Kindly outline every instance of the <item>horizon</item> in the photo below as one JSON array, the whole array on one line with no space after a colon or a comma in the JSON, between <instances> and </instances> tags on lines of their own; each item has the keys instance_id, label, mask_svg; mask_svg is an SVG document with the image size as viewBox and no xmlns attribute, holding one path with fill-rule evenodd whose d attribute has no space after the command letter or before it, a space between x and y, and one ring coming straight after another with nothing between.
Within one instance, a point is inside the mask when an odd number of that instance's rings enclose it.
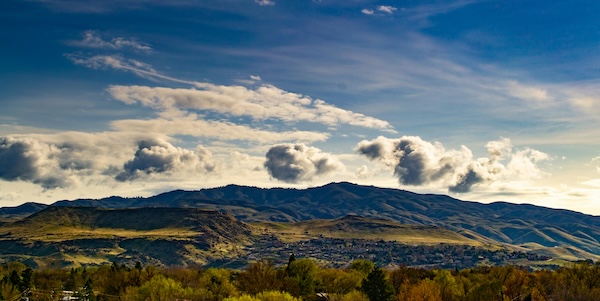
<instances>
[{"instance_id":1,"label":"horizon","mask_svg":"<svg viewBox=\"0 0 600 301\"><path fill-rule=\"evenodd\" d=\"M339 182L443 195L466 201L521 203L600 216L600 78L596 72L600 65L598 20L593 11L600 3L576 2L564 3L458 0L389 2L365 0L351 2L339 0L285 1L281 0L170 1L140 0L88 3L72 0L7 0L0 12L0 34L3 40L0 73L0 207L14 207L27 202L47 203L83 198L98 199L110 196L146 197L178 189L189 190L231 185L304 189Z\"/></svg>"},{"instance_id":2,"label":"horizon","mask_svg":"<svg viewBox=\"0 0 600 301\"><path fill-rule=\"evenodd\" d=\"M59 202L69 202L81 200L101 201L101 200L113 198L135 199L139 198L144 199L149 199L158 196L162 194L166 194L177 191L194 192L205 190L212 190L225 188L231 186L269 190L273 189L286 190L293 190L302 191L310 189L314 189L337 184L348 184L367 188L384 189L389 189L422 195L429 195L449 197L460 202L464 202L477 203L483 205L487 205L500 203L512 205L522 205L540 207L540 208L556 210L563 210L588 215L594 217L600 217L600 215L595 215L569 209L561 208L555 208L527 203L518 203L502 201L498 201L486 203L470 200L459 199L446 194L423 193L419 193L395 187L383 187L371 185L363 185L346 181L339 182L331 182L316 186L307 187L303 188L295 187L276 186L270 187L261 187L238 184L228 184L221 186L209 187L197 189L178 189L161 192L150 196L134 196L126 197L114 195L98 198L61 199L50 203L26 202L16 206L0 206L0 209L7 208L15 208L27 204L42 204L51 206ZM173 207L174 208L180 208L184 209L188 207ZM192 209L203 209L201 208L189 207ZM352 216L355 214L350 214L344 217ZM164 208L162 207L150 207L153 208ZM138 207L142 209L146 207ZM355 215L359 217L363 215ZM163 207L166 208L172 208L170 207Z\"/></svg>"}]
</instances>

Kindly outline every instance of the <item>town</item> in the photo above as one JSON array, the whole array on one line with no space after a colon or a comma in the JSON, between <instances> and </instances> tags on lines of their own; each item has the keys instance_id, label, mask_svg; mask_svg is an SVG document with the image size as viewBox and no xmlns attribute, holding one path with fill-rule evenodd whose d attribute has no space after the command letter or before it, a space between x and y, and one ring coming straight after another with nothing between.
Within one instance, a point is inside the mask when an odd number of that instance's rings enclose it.
<instances>
[{"instance_id":1,"label":"town","mask_svg":"<svg viewBox=\"0 0 600 301\"><path fill-rule=\"evenodd\" d=\"M531 263L549 261L551 257L528 252L514 251L506 249L499 249L493 250L475 246L446 244L426 245L410 245L393 241L358 239L348 239L320 237L292 242L284 242L274 235L264 234L252 245L245 248L246 254L242 260L251 261L263 259L271 260L275 265L286 264L290 254L294 254L297 258L314 258L322 265L335 268L341 268L358 259L367 259L379 266L391 268L406 265L404 266L432 269L461 269L484 265L494 265L517 264L527 266Z\"/></svg>"}]
</instances>

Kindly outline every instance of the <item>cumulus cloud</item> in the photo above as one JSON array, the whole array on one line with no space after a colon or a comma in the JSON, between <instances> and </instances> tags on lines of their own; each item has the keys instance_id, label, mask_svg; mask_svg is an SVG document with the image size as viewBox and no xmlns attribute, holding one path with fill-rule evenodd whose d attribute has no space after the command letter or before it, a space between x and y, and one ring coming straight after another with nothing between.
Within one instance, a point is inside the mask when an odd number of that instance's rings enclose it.
<instances>
[{"instance_id":1,"label":"cumulus cloud","mask_svg":"<svg viewBox=\"0 0 600 301\"><path fill-rule=\"evenodd\" d=\"M249 116L256 120L276 119L288 122L306 121L322 123L328 125L348 124L358 126L393 131L391 125L386 121L333 106L320 99L314 100L307 96L286 91L271 85L263 85L254 90L241 86L225 86L206 83L196 83L196 88L177 88L134 86L111 86L108 90L114 98L129 104L138 103L158 110L181 109L189 109L208 110L234 116Z\"/></svg>"},{"instance_id":2,"label":"cumulus cloud","mask_svg":"<svg viewBox=\"0 0 600 301\"><path fill-rule=\"evenodd\" d=\"M202 146L199 146L196 151L176 147L165 141L153 140L155 141L140 141L137 150L134 155L134 158L126 162L123 166L121 172L114 177L118 181L128 181L143 177L150 175L163 174L172 174L179 171L186 170L190 170L193 172L204 173L214 171L215 165L212 161L212 154Z\"/></svg>"},{"instance_id":3,"label":"cumulus cloud","mask_svg":"<svg viewBox=\"0 0 600 301\"><path fill-rule=\"evenodd\" d=\"M73 184L74 179L69 171L84 169L89 165L87 163L68 156L69 151L66 147L62 149L54 145L46 143L30 138L0 137L0 179L8 181L26 181L38 184L45 189L51 189L61 187L67 187Z\"/></svg>"},{"instance_id":4,"label":"cumulus cloud","mask_svg":"<svg viewBox=\"0 0 600 301\"><path fill-rule=\"evenodd\" d=\"M355 151L371 160L379 162L393 171L401 184L418 186L432 184L445 185L451 192L470 192L473 186L485 184L504 179L528 179L537 178L544 174L538 169L537 163L550 159L547 154L530 148L514 151L510 139L506 138L496 141L489 141L486 146L489 157L474 159L471 150L464 146L457 150L446 150L441 143L424 141L420 137L410 136L404 136L397 139L390 139L382 136L370 141L365 140L360 142L355 149Z\"/></svg>"},{"instance_id":5,"label":"cumulus cloud","mask_svg":"<svg viewBox=\"0 0 600 301\"><path fill-rule=\"evenodd\" d=\"M332 154L322 152L320 149L302 144L280 144L270 148L266 155L266 159L264 166L272 177L278 180L291 183L310 181L320 176L345 169L344 165Z\"/></svg>"},{"instance_id":6,"label":"cumulus cloud","mask_svg":"<svg viewBox=\"0 0 600 301\"><path fill-rule=\"evenodd\" d=\"M76 46L83 47L103 49L107 49L118 50L125 49L129 48L137 51L148 52L152 52L152 47L145 43L141 42L134 38L116 37L108 39L104 39L98 32L91 30L83 32L83 40L73 42L72 44Z\"/></svg>"}]
</instances>

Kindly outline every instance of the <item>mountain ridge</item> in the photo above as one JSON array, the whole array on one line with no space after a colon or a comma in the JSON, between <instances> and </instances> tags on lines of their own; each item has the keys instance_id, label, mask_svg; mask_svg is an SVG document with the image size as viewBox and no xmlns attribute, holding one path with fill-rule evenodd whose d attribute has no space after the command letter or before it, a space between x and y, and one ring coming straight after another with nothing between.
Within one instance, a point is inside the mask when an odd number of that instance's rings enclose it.
<instances>
[{"instance_id":1,"label":"mountain ridge","mask_svg":"<svg viewBox=\"0 0 600 301\"><path fill-rule=\"evenodd\" d=\"M406 224L440 226L466 236L478 236L502 243L530 248L536 245L540 248L571 247L600 256L600 217L563 209L555 209L527 204L518 204L499 202L487 204L460 200L446 195L428 194L420 194L404 190L361 185L345 182L339 182L306 189L286 188L263 188L233 185L191 191L177 190L163 193L147 198L133 198L111 197L98 200L84 199L69 201L59 201L50 206L69 206L100 207L118 209L152 207L201 208L227 212L241 221L250 222L297 222L316 219L334 219L353 214L369 217L384 218Z\"/></svg>"}]
</instances>

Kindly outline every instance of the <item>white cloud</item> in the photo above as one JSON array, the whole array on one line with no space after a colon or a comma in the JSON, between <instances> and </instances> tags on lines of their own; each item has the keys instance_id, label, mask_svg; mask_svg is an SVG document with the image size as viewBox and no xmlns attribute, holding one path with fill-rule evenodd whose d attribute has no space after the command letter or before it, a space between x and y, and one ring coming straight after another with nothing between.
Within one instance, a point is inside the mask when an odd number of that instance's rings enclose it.
<instances>
[{"instance_id":1,"label":"white cloud","mask_svg":"<svg viewBox=\"0 0 600 301\"><path fill-rule=\"evenodd\" d=\"M255 2L261 6L270 6L275 5L275 2L272 0L255 0Z\"/></svg>"},{"instance_id":2,"label":"white cloud","mask_svg":"<svg viewBox=\"0 0 600 301\"><path fill-rule=\"evenodd\" d=\"M115 37L108 40L103 39L98 32L90 30L83 33L83 39L79 41L72 42L73 45L81 47L118 50L125 49L129 48L137 51L148 52L152 52L152 47L145 43L139 42L136 38Z\"/></svg>"},{"instance_id":3,"label":"white cloud","mask_svg":"<svg viewBox=\"0 0 600 301\"><path fill-rule=\"evenodd\" d=\"M381 5L377 7L377 10L386 13L391 14L398 9L396 7Z\"/></svg>"},{"instance_id":4,"label":"white cloud","mask_svg":"<svg viewBox=\"0 0 600 301\"><path fill-rule=\"evenodd\" d=\"M370 173L368 167L365 165L363 165L357 169L355 173L355 178L360 179L365 179L369 177Z\"/></svg>"},{"instance_id":5,"label":"white cloud","mask_svg":"<svg viewBox=\"0 0 600 301\"><path fill-rule=\"evenodd\" d=\"M153 80L158 79L162 79L175 82L188 84L192 85L196 83L179 79L163 75L154 70L151 65L132 59L127 59L119 55L98 55L90 57L79 56L72 54L66 54L65 56L75 64L87 67L93 69L111 68L119 70L132 72L137 75L144 78Z\"/></svg>"},{"instance_id":6,"label":"white cloud","mask_svg":"<svg viewBox=\"0 0 600 301\"><path fill-rule=\"evenodd\" d=\"M343 124L393 131L391 125L385 121L333 106L320 99L314 100L307 96L285 91L271 85L263 85L254 90L241 86L223 86L206 83L196 83L196 88L177 88L134 86L111 86L108 90L114 98L129 104L138 103L159 110L185 109L202 110L208 110L232 116L249 116L256 120L276 119L287 122L309 121L332 126Z\"/></svg>"},{"instance_id":7,"label":"white cloud","mask_svg":"<svg viewBox=\"0 0 600 301\"><path fill-rule=\"evenodd\" d=\"M373 15L374 13L375 12L371 9L370 9L364 8L366 9L362 9L361 12L364 14L369 15Z\"/></svg>"}]
</instances>

